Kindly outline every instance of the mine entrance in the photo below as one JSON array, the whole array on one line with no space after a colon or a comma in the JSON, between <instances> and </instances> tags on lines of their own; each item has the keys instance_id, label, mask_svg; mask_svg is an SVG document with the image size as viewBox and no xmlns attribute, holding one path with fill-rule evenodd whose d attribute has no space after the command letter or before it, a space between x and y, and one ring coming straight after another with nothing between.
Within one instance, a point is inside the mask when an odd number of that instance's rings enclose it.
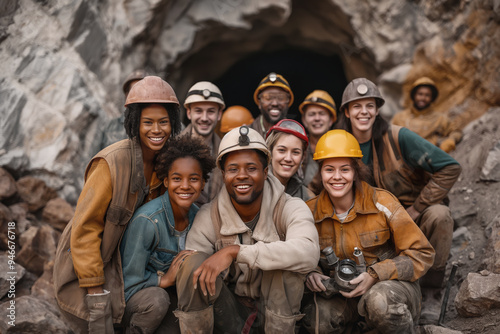
<instances>
[{"instance_id":1,"label":"mine entrance","mask_svg":"<svg viewBox=\"0 0 500 334\"><path fill-rule=\"evenodd\" d=\"M255 53L239 61L232 66L214 82L222 90L227 106L242 105L249 109L256 118L260 113L253 99L253 93L261 79L271 72L275 72L284 76L289 83L295 96L294 102L289 111L288 117L299 120L300 114L298 107L308 94L316 89L322 89L331 94L338 108L340 107L342 94L347 82L342 62L337 55L323 55L303 49L284 49L272 52L263 52Z\"/></svg>"}]
</instances>

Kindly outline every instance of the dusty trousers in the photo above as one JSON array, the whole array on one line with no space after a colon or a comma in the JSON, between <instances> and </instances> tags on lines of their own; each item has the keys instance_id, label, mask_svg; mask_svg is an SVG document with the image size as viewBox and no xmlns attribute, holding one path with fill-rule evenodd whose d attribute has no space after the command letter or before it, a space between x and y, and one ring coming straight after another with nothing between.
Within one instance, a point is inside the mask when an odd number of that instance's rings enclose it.
<instances>
[{"instance_id":1,"label":"dusty trousers","mask_svg":"<svg viewBox=\"0 0 500 334\"><path fill-rule=\"evenodd\" d=\"M214 319L213 332L218 333L229 333L254 332L279 333L273 328L277 325L280 329L280 333L293 333L295 322L303 316L299 314L304 285L304 275L287 271L276 270L263 272L260 288L261 295L258 300L236 295L231 284L227 285L220 275L216 280L216 292L214 296L204 296L199 286L195 289L193 282L193 272L210 256L203 253L194 253L185 259L179 269L176 280L177 291L179 299L178 310L183 315L179 319L190 319L188 315L193 314L193 322L196 313L213 306ZM212 331L208 328L193 328L192 333L208 333ZM204 326L201 322L198 326Z\"/></svg>"},{"instance_id":2,"label":"dusty trousers","mask_svg":"<svg viewBox=\"0 0 500 334\"><path fill-rule=\"evenodd\" d=\"M139 333L144 334L157 332L180 333L180 329L172 312L175 308L177 304L177 300L175 288L164 289L159 287L148 287L137 292L127 301L122 323L125 327L125 333Z\"/></svg>"},{"instance_id":3,"label":"dusty trousers","mask_svg":"<svg viewBox=\"0 0 500 334\"><path fill-rule=\"evenodd\" d=\"M345 298L340 293L330 299L326 299L317 294L315 298L313 293L309 293L304 299L302 310L305 314L301 324L310 333L315 333L317 325L320 333L343 333L348 329L352 329L363 316L369 329L375 329L385 334L415 333L414 326L417 322L420 315L421 305L421 295L419 283L393 280L387 280L376 283L363 296L355 298ZM318 316L318 324L316 321Z\"/></svg>"},{"instance_id":4,"label":"dusty trousers","mask_svg":"<svg viewBox=\"0 0 500 334\"><path fill-rule=\"evenodd\" d=\"M442 286L444 274L452 243L453 229L454 222L453 221L450 210L447 206L439 204L428 206L420 215L419 215L415 221L429 241L435 251L435 257L433 265L426 275L421 278L420 281L422 287L433 287L438 288Z\"/></svg>"}]
</instances>

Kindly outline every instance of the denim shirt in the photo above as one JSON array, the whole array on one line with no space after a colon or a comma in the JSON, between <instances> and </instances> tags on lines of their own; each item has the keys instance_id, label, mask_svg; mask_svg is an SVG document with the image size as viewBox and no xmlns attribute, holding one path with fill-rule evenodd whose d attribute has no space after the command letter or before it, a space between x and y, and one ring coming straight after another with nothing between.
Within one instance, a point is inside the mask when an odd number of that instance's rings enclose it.
<instances>
[{"instance_id":1,"label":"denim shirt","mask_svg":"<svg viewBox=\"0 0 500 334\"><path fill-rule=\"evenodd\" d=\"M179 244L179 232L176 232L173 213L167 191L165 194L138 208L127 227L120 245L124 283L125 298L127 302L134 294L142 289L149 287L159 286L159 280L158 271L167 272L175 256L182 250ZM195 216L199 208L193 204L188 213L188 223L187 232L191 227Z\"/></svg>"}]
</instances>

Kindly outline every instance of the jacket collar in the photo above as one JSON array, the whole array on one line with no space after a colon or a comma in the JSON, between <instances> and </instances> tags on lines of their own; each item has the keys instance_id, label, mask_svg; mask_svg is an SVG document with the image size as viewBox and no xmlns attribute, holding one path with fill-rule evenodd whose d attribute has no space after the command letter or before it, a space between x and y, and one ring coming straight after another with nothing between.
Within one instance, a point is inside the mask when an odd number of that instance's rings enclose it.
<instances>
[{"instance_id":1,"label":"jacket collar","mask_svg":"<svg viewBox=\"0 0 500 334\"><path fill-rule=\"evenodd\" d=\"M263 195L259 219L255 228L252 234L252 238L257 241L269 242L279 240L273 219L274 208L284 190L283 186L280 182L272 173L268 173L268 177L264 184ZM213 203L217 203L222 223L220 233L225 236L245 233L249 230L236 211L232 203L226 188L223 186L218 196L218 201Z\"/></svg>"},{"instance_id":2,"label":"jacket collar","mask_svg":"<svg viewBox=\"0 0 500 334\"><path fill-rule=\"evenodd\" d=\"M175 221L172 208L167 190L161 197L162 207L166 217L167 225L170 235L175 235ZM198 207L194 204L192 204L188 213L188 225L187 230L189 231L191 227L197 212L198 212Z\"/></svg>"},{"instance_id":3,"label":"jacket collar","mask_svg":"<svg viewBox=\"0 0 500 334\"><path fill-rule=\"evenodd\" d=\"M345 224L353 220L357 214L371 214L379 212L376 206L377 198L375 189L362 180L362 191L356 191L355 198L355 202L353 207L344 221ZM328 218L332 218L338 221L338 218L336 217L332 203L326 190L323 189L317 198L313 213L315 223L319 223Z\"/></svg>"}]
</instances>

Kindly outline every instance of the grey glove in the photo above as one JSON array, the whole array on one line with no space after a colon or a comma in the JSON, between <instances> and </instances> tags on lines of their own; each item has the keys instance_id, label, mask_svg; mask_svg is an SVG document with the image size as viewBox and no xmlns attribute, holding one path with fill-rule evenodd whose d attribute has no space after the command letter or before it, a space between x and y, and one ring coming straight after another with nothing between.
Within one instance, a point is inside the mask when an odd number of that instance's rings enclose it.
<instances>
[{"instance_id":1,"label":"grey glove","mask_svg":"<svg viewBox=\"0 0 500 334\"><path fill-rule=\"evenodd\" d=\"M105 290L104 289L104 293L98 294L87 294L85 298L86 303L90 314L89 325L89 333L92 334L113 334L114 332L111 309L111 296L109 291Z\"/></svg>"}]
</instances>

